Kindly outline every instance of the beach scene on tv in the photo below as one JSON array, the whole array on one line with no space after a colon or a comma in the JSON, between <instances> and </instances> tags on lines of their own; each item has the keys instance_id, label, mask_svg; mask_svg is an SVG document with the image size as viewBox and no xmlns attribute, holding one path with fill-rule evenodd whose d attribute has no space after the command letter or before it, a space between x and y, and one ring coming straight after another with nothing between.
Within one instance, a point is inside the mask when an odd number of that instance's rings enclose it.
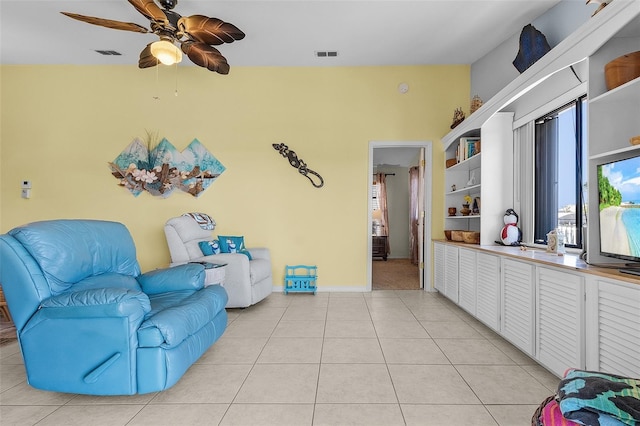
<instances>
[{"instance_id":1,"label":"beach scene on tv","mask_svg":"<svg viewBox=\"0 0 640 426\"><path fill-rule=\"evenodd\" d=\"M625 256L640 257L640 156L624 160L598 166L598 173L601 251L606 253Z\"/></svg>"}]
</instances>

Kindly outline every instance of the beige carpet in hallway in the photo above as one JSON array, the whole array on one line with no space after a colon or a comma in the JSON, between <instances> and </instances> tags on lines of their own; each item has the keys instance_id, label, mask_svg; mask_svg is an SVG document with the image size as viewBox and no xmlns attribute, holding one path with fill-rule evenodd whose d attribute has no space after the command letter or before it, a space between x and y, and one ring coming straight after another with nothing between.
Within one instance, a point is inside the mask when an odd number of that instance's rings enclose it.
<instances>
[{"instance_id":1,"label":"beige carpet in hallway","mask_svg":"<svg viewBox=\"0 0 640 426\"><path fill-rule=\"evenodd\" d=\"M373 260L372 265L372 290L414 290L420 288L418 269L417 265L411 264L410 259L388 259L387 261L379 260Z\"/></svg>"}]
</instances>

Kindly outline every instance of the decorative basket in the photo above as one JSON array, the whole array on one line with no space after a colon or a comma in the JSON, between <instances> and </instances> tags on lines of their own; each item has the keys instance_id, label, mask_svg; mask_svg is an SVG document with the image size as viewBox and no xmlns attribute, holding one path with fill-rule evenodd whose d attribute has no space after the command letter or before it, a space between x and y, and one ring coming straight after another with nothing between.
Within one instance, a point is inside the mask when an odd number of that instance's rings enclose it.
<instances>
[{"instance_id":1,"label":"decorative basket","mask_svg":"<svg viewBox=\"0 0 640 426\"><path fill-rule=\"evenodd\" d=\"M444 230L444 232L446 239L450 241L452 238L452 231L450 230Z\"/></svg>"},{"instance_id":2,"label":"decorative basket","mask_svg":"<svg viewBox=\"0 0 640 426\"><path fill-rule=\"evenodd\" d=\"M611 90L636 78L640 77L640 51L636 51L621 56L607 63L604 68L605 76L605 82L607 90Z\"/></svg>"},{"instance_id":3,"label":"decorative basket","mask_svg":"<svg viewBox=\"0 0 640 426\"><path fill-rule=\"evenodd\" d=\"M466 231L458 230L452 230L451 233L451 240L453 241L462 242L463 240L463 232L465 232Z\"/></svg>"},{"instance_id":4,"label":"decorative basket","mask_svg":"<svg viewBox=\"0 0 640 426\"><path fill-rule=\"evenodd\" d=\"M453 159L447 159L445 164L446 168L452 167L453 166L457 164L457 159L455 158L451 158Z\"/></svg>"},{"instance_id":5,"label":"decorative basket","mask_svg":"<svg viewBox=\"0 0 640 426\"><path fill-rule=\"evenodd\" d=\"M480 240L480 232L474 231L464 231L463 230L462 235L463 242L471 244L479 244Z\"/></svg>"}]
</instances>

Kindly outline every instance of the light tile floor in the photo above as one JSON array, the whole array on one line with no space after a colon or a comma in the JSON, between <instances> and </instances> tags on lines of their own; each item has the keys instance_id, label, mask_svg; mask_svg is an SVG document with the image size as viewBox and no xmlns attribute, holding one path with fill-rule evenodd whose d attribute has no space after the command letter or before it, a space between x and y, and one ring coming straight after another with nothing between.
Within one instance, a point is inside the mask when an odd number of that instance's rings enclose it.
<instances>
[{"instance_id":1,"label":"light tile floor","mask_svg":"<svg viewBox=\"0 0 640 426\"><path fill-rule=\"evenodd\" d=\"M161 393L123 397L98 397L38 391L28 386L17 344L0 347L0 424L7 425L293 425L479 425L530 426L532 414L543 399L555 392L559 380L513 346L439 294L419 291L376 291L369 293L273 294L255 307L229 310L229 325L224 335L185 375L175 386Z\"/></svg>"}]
</instances>

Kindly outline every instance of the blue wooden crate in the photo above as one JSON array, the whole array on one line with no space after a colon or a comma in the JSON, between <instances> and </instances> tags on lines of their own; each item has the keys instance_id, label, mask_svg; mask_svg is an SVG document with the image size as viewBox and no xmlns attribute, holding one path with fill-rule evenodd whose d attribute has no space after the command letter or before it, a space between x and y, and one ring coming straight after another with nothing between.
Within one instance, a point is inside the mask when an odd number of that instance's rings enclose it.
<instances>
[{"instance_id":1,"label":"blue wooden crate","mask_svg":"<svg viewBox=\"0 0 640 426\"><path fill-rule=\"evenodd\" d=\"M286 265L285 283L284 288L284 293L287 294L290 292L312 292L315 294L317 290L317 286L316 282L317 278L317 267L314 265L296 265L292 266Z\"/></svg>"}]
</instances>

